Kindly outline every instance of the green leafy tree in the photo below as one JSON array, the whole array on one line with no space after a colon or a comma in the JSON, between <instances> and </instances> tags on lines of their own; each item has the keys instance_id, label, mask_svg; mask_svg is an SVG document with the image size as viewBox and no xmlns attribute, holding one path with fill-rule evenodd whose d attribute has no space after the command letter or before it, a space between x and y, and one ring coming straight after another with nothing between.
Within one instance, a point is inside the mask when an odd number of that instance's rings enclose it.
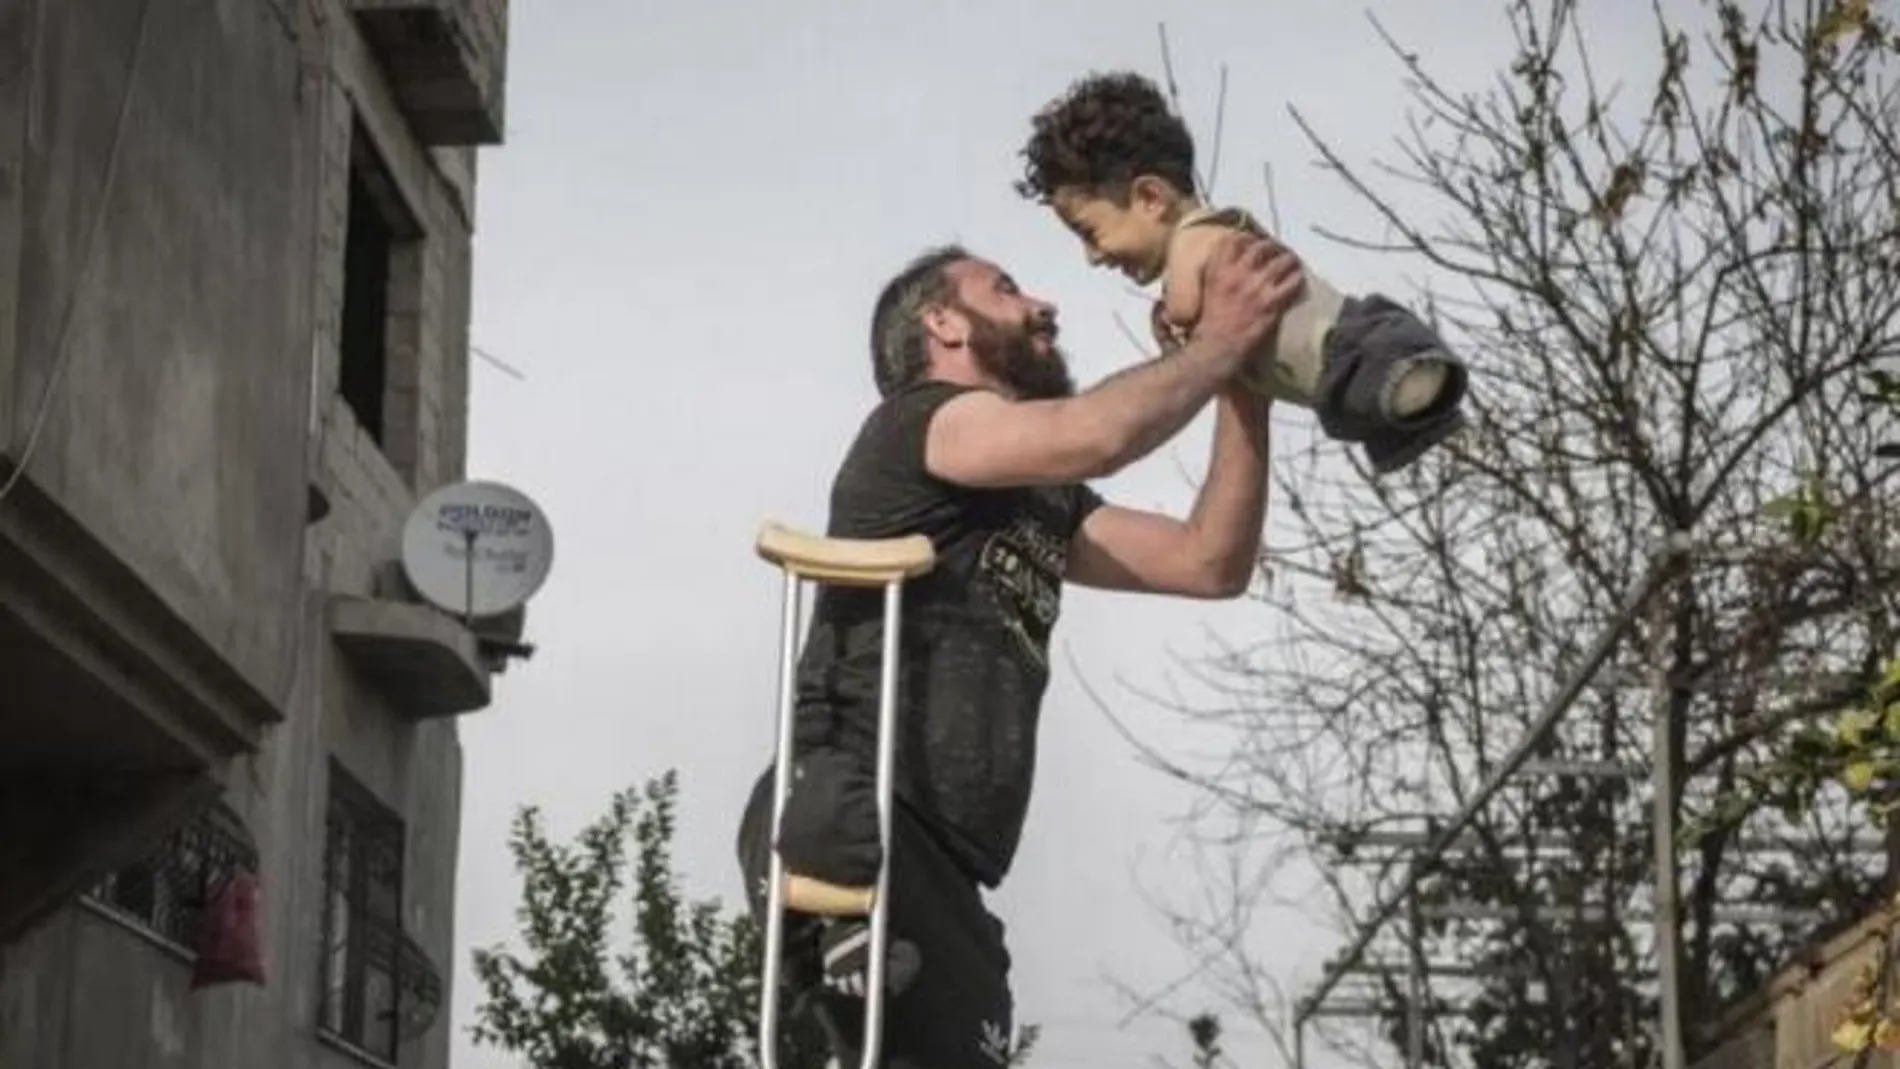
<instances>
[{"instance_id":1,"label":"green leafy tree","mask_svg":"<svg viewBox=\"0 0 1900 1069\"><path fill-rule=\"evenodd\" d=\"M474 952L476 972L484 994L473 1031L476 1041L526 1057L529 1069L752 1069L760 1064L757 1041L763 933L745 910L728 911L718 899L687 903L677 889L671 850L676 827L677 774L671 770L638 789L617 792L607 812L565 845L549 840L537 807L518 810L509 845L523 880L521 952L497 947ZM829 1060L821 1036L809 1018L782 1016L779 1069L824 1069ZM616 902L628 888L628 837L635 848L631 871L634 949L617 955L612 949ZM1009 1053L1009 1066L1027 1066L1041 1029L1030 1023L1019 1028Z\"/></svg>"},{"instance_id":2,"label":"green leafy tree","mask_svg":"<svg viewBox=\"0 0 1900 1069\"><path fill-rule=\"evenodd\" d=\"M677 775L670 771L643 787L616 793L607 812L566 845L550 840L537 807L523 807L515 818L509 845L524 884L520 918L522 950L492 948L475 952L476 973L485 998L477 1008L476 1041L520 1055L531 1069L748 1069L759 1064L757 1043L761 933L745 910L728 910L716 899L688 903L678 891L671 850L676 824ZM781 1069L823 1069L827 1059L818 1036L805 1019L783 1019ZM633 948L614 951L616 906L631 880ZM636 849L629 866L628 836Z\"/></svg>"}]
</instances>

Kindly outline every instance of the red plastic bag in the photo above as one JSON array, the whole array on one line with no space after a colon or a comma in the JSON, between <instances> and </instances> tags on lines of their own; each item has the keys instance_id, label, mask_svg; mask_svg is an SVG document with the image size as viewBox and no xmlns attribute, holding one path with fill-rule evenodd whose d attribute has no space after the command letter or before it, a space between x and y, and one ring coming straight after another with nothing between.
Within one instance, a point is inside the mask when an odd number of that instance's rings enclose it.
<instances>
[{"instance_id":1,"label":"red plastic bag","mask_svg":"<svg viewBox=\"0 0 1900 1069\"><path fill-rule=\"evenodd\" d=\"M260 985L265 983L261 947L262 934L260 912L261 882L255 873L239 872L222 881L206 903L203 912L191 985L193 989L227 983L242 982Z\"/></svg>"}]
</instances>

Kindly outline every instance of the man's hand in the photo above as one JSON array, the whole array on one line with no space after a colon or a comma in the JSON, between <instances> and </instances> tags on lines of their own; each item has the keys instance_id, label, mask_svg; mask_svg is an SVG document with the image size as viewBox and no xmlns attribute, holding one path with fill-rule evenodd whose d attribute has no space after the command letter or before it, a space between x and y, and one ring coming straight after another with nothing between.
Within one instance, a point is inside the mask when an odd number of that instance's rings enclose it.
<instances>
[{"instance_id":1,"label":"man's hand","mask_svg":"<svg viewBox=\"0 0 1900 1069\"><path fill-rule=\"evenodd\" d=\"M1206 342L1224 350L1231 345L1243 354L1235 367L1271 336L1285 310L1297 299L1302 282L1298 257L1271 239L1234 231L1225 234L1208 254L1204 270L1200 314L1190 338L1197 342Z\"/></svg>"},{"instance_id":2,"label":"man's hand","mask_svg":"<svg viewBox=\"0 0 1900 1069\"><path fill-rule=\"evenodd\" d=\"M1300 268L1296 256L1269 238L1262 239L1238 230L1198 227L1176 237L1170 251L1169 276L1164 296L1152 304L1150 320L1151 331L1161 354L1179 348L1184 338L1192 336L1203 314L1203 290L1216 250L1226 250L1230 270L1235 262L1233 255L1240 245L1236 240L1263 241L1270 251L1264 267L1265 279L1272 285L1268 297L1270 309L1260 314L1269 318L1264 337L1271 332L1279 317L1299 295L1300 280L1295 276ZM1247 319L1245 310L1235 313Z\"/></svg>"}]
</instances>

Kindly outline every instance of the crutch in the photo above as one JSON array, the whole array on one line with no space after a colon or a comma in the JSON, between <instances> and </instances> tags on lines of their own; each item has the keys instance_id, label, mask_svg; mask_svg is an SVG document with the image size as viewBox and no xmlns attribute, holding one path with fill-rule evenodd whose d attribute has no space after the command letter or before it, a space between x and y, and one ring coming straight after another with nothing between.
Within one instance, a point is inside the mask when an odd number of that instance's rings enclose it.
<instances>
[{"instance_id":1,"label":"crutch","mask_svg":"<svg viewBox=\"0 0 1900 1069\"><path fill-rule=\"evenodd\" d=\"M873 540L826 538L767 522L757 537L757 553L782 571L785 578L765 955L762 978L760 1044L764 1069L777 1069L778 1016L783 945L783 913L787 907L813 913L860 912L867 904L872 919L861 1068L873 1069L881 1052L888 941L888 888L891 860L895 734L903 583L930 571L936 562L933 546L925 535ZM880 855L879 873L868 903L847 889L807 880L787 881L777 844L791 778L795 698L803 581L884 590L884 615L876 771Z\"/></svg>"}]
</instances>

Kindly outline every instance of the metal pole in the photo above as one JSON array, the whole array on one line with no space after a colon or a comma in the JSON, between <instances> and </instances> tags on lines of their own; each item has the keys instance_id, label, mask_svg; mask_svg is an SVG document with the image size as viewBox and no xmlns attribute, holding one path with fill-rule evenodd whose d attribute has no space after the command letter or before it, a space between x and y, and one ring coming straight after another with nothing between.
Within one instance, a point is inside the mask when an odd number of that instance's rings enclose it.
<instances>
[{"instance_id":1,"label":"metal pole","mask_svg":"<svg viewBox=\"0 0 1900 1069\"><path fill-rule=\"evenodd\" d=\"M1395 892L1378 902L1346 951L1325 972L1315 990L1296 1007L1295 1024L1306 1019L1361 958L1382 925L1391 919L1435 863L1497 792L1531 757L1612 655L1624 635L1664 579L1672 563L1690 548L1686 535L1676 535L1666 540L1615 620L1597 639L1584 659L1513 750L1420 855L1413 859Z\"/></svg>"},{"instance_id":2,"label":"metal pole","mask_svg":"<svg viewBox=\"0 0 1900 1069\"><path fill-rule=\"evenodd\" d=\"M475 550L477 538L477 530L472 522L464 532L465 550L465 589L464 626L472 630L474 617L474 598Z\"/></svg>"},{"instance_id":3,"label":"metal pole","mask_svg":"<svg viewBox=\"0 0 1900 1069\"><path fill-rule=\"evenodd\" d=\"M761 980L760 1055L765 1069L778 1069L778 1029L781 995L780 985L784 935L785 870L776 843L790 791L793 764L794 718L802 588L800 574L788 567L784 573L783 611L772 816L772 846L770 853L765 940Z\"/></svg>"},{"instance_id":4,"label":"metal pole","mask_svg":"<svg viewBox=\"0 0 1900 1069\"><path fill-rule=\"evenodd\" d=\"M880 845L880 862L871 921L870 964L865 999L865 1030L861 1060L863 1069L881 1065L880 1053L883 1045L889 929L889 890L893 848L894 778L900 670L903 579L899 576L886 585L882 648L876 784Z\"/></svg>"},{"instance_id":5,"label":"metal pole","mask_svg":"<svg viewBox=\"0 0 1900 1069\"><path fill-rule=\"evenodd\" d=\"M1661 1069L1683 1069L1685 1060L1680 1003L1680 973L1679 888L1676 849L1676 814L1677 756L1675 742L1671 663L1674 623L1672 597L1660 596L1652 604L1649 651L1654 725L1651 783L1654 862L1654 929L1658 961L1658 998L1660 1058Z\"/></svg>"}]
</instances>

